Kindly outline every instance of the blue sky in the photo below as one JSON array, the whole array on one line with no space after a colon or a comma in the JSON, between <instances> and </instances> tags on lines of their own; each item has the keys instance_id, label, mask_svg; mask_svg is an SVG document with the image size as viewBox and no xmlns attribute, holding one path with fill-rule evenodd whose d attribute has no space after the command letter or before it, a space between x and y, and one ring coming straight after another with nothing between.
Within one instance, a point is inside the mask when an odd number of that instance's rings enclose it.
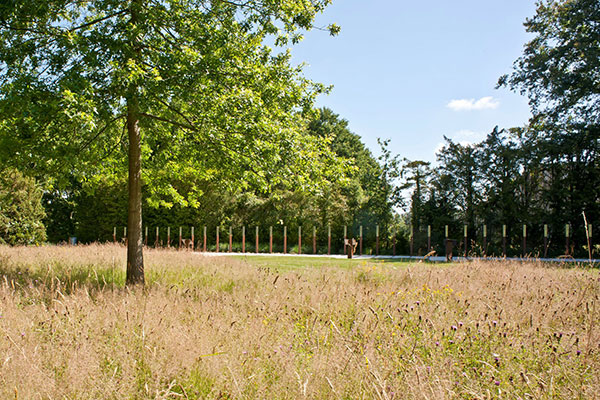
<instances>
[{"instance_id":1,"label":"blue sky","mask_svg":"<svg viewBox=\"0 0 600 400\"><path fill-rule=\"evenodd\" d=\"M322 31L309 31L304 41L292 48L295 63L306 62L305 75L314 80L334 86L332 94L318 98L318 106L327 106L349 121L350 129L361 136L364 142L374 153L378 153L376 138L391 139L392 152L410 159L435 160L435 151L443 141L443 134L459 142L475 142L480 140L498 124L501 128L524 125L530 115L527 99L506 89L494 89L500 75L511 72L513 62L521 55L524 43L531 38L524 30L523 22L535 12L535 0L440 0L418 1L380 0L335 0L316 22L323 27L334 22L341 26L341 34L334 38Z\"/></svg>"}]
</instances>

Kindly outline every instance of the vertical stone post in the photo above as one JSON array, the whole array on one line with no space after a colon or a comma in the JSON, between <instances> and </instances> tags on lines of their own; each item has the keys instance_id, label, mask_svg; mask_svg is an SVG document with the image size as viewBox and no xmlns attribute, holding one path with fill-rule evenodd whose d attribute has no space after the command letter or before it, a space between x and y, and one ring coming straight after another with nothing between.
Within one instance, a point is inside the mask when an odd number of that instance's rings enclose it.
<instances>
[{"instance_id":1,"label":"vertical stone post","mask_svg":"<svg viewBox=\"0 0 600 400\"><path fill-rule=\"evenodd\" d=\"M448 260L448 252L447 254L448 247L447 247L449 228L448 230L448 225L445 225L445 235L444 244L445 252L445 256Z\"/></svg>"},{"instance_id":2,"label":"vertical stone post","mask_svg":"<svg viewBox=\"0 0 600 400\"><path fill-rule=\"evenodd\" d=\"M331 253L331 226L329 223L328 228L328 253L326 254L330 255Z\"/></svg>"},{"instance_id":3,"label":"vertical stone post","mask_svg":"<svg viewBox=\"0 0 600 400\"><path fill-rule=\"evenodd\" d=\"M379 225L376 225L376 256L379 256Z\"/></svg>"},{"instance_id":4,"label":"vertical stone post","mask_svg":"<svg viewBox=\"0 0 600 400\"><path fill-rule=\"evenodd\" d=\"M487 225L483 225L483 252L484 258L487 254Z\"/></svg>"},{"instance_id":5,"label":"vertical stone post","mask_svg":"<svg viewBox=\"0 0 600 400\"><path fill-rule=\"evenodd\" d=\"M544 258L547 258L548 246L548 225L546 224L544 224Z\"/></svg>"},{"instance_id":6,"label":"vertical stone post","mask_svg":"<svg viewBox=\"0 0 600 400\"><path fill-rule=\"evenodd\" d=\"M569 244L570 238L570 226L571 225L567 224L565 226L565 241L566 249L565 253L566 255L570 255L570 242Z\"/></svg>"},{"instance_id":7,"label":"vertical stone post","mask_svg":"<svg viewBox=\"0 0 600 400\"><path fill-rule=\"evenodd\" d=\"M428 231L427 236L428 234L427 251L428 253L431 252L431 225L428 225Z\"/></svg>"},{"instance_id":8,"label":"vertical stone post","mask_svg":"<svg viewBox=\"0 0 600 400\"><path fill-rule=\"evenodd\" d=\"M504 223L503 228L503 235L502 233L503 241L503 257L505 257L506 259L507 254L506 250L507 238L507 227Z\"/></svg>"},{"instance_id":9,"label":"vertical stone post","mask_svg":"<svg viewBox=\"0 0 600 400\"><path fill-rule=\"evenodd\" d=\"M463 228L464 228L464 236L463 234L464 240L464 257L466 258L468 255L468 225L465 224Z\"/></svg>"},{"instance_id":10,"label":"vertical stone post","mask_svg":"<svg viewBox=\"0 0 600 400\"><path fill-rule=\"evenodd\" d=\"M525 223L523 226L523 239L522 252L522 256L525 257L527 253L527 226Z\"/></svg>"},{"instance_id":11,"label":"vertical stone post","mask_svg":"<svg viewBox=\"0 0 600 400\"><path fill-rule=\"evenodd\" d=\"M363 254L363 226L361 225L359 229L359 255L362 256Z\"/></svg>"},{"instance_id":12,"label":"vertical stone post","mask_svg":"<svg viewBox=\"0 0 600 400\"><path fill-rule=\"evenodd\" d=\"M285 225L283 228L283 253L286 254L287 254L287 228Z\"/></svg>"}]
</instances>

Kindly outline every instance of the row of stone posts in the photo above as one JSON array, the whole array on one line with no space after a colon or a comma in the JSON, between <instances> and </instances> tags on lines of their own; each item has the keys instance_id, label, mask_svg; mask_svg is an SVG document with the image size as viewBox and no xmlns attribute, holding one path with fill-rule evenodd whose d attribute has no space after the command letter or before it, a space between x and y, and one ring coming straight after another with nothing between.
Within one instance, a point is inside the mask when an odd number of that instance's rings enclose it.
<instances>
[{"instance_id":1,"label":"row of stone posts","mask_svg":"<svg viewBox=\"0 0 600 400\"><path fill-rule=\"evenodd\" d=\"M527 255L528 225L522 224L522 244L521 248L523 257ZM566 224L564 229L565 239L565 255L571 255L570 243L571 229L570 225ZM543 257L547 258L549 243L549 233L548 224L543 224L544 238ZM463 252L465 257L469 254L468 232L468 226L464 224L463 229ZM503 256L506 257L507 251L507 225L502 225L502 248ZM586 224L586 236L588 244L588 248L591 249L593 236L592 229L592 224ZM484 256L488 246L488 234L487 225L482 225L483 241L483 246ZM427 248L428 254L432 249L431 241L432 235L432 228L429 224L427 227ZM410 237L410 255L413 256L414 246L414 231L411 226ZM449 237L449 226L445 224L445 243L452 240ZM591 259L591 251L590 256Z\"/></svg>"},{"instance_id":2,"label":"row of stone posts","mask_svg":"<svg viewBox=\"0 0 600 400\"><path fill-rule=\"evenodd\" d=\"M196 246L194 227L191 227L191 238L183 238L183 228L179 226L179 241L178 248L194 250ZM207 251L208 239L206 226L204 226L202 240L197 243L203 253ZM216 229L215 252L221 252L221 228L217 225ZM330 224L327 228L327 254L330 255L332 251L332 235ZM313 226L312 235L312 250L313 254L317 254L317 229ZM287 226L283 226L283 253L287 255L288 243ZM363 227L360 225L358 243L359 253L362 256L364 239L363 234ZM255 240L254 247L255 254L260 252L259 243L259 227L256 225L254 237ZM228 251L233 252L233 228L229 226L228 235ZM160 237L160 228L156 227L154 247L163 247ZM241 234L242 236L242 253L246 253L246 227L243 225ZM298 254L302 254L302 226L298 227ZM269 253L273 253L273 227L269 226ZM376 240L375 247L376 255L379 255L379 227L377 224L376 229ZM167 226L167 238L165 247L171 248L171 228ZM127 228L123 227L123 236L119 241L125 245L127 241ZM346 253L347 239L347 226L344 226L344 253ZM145 226L144 245L148 246L148 227ZM117 235L117 227L113 228L113 240L115 243L119 242ZM393 250L395 256L396 244L395 237L393 243Z\"/></svg>"}]
</instances>

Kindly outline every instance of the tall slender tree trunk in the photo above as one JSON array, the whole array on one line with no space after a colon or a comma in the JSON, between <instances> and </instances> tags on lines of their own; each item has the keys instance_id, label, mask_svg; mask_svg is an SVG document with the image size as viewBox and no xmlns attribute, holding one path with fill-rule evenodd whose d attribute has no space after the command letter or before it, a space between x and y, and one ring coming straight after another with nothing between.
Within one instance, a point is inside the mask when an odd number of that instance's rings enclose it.
<instances>
[{"instance_id":1,"label":"tall slender tree trunk","mask_svg":"<svg viewBox=\"0 0 600 400\"><path fill-rule=\"evenodd\" d=\"M129 172L128 191L129 195L128 206L127 264L126 285L139 284L144 284L143 248L142 231L142 203L141 180L141 142L139 126L139 113L137 99L134 97L127 99L127 126L129 142Z\"/></svg>"},{"instance_id":2,"label":"tall slender tree trunk","mask_svg":"<svg viewBox=\"0 0 600 400\"><path fill-rule=\"evenodd\" d=\"M139 116L138 89L136 84L132 83L129 88L127 96L127 125L129 144L128 159L129 163L128 195L129 193L128 207L127 263L126 285L144 284L143 244L142 235L142 203L141 180L141 141L139 125ZM130 8L131 17L130 22L132 35L131 39L133 51L130 56L132 60L139 61L141 53L140 40L134 29L139 19L139 12L142 6L142 0L132 0Z\"/></svg>"}]
</instances>

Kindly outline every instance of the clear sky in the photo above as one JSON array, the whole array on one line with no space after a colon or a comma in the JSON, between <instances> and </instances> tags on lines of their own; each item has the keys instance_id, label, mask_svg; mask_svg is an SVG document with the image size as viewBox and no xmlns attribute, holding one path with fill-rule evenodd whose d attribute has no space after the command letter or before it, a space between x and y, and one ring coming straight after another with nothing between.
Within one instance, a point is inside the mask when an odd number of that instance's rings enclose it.
<instances>
[{"instance_id":1,"label":"clear sky","mask_svg":"<svg viewBox=\"0 0 600 400\"><path fill-rule=\"evenodd\" d=\"M410 159L435 160L435 151L443 141L443 134L459 142L475 142L480 140L497 125L503 128L523 125L530 115L527 99L506 89L495 89L498 78L512 69L513 62L521 55L524 43L532 37L524 31L523 22L535 12L535 0L440 0L418 1L384 0L336 0L316 22L323 27L334 22L341 26L341 34L334 38L322 31L309 31L304 41L292 48L295 63L306 62L305 75L313 80L334 86L331 95L320 97L317 105L328 107L348 121L351 130L361 136L365 144L377 155L378 149L376 138L391 139L392 152Z\"/></svg>"}]
</instances>

